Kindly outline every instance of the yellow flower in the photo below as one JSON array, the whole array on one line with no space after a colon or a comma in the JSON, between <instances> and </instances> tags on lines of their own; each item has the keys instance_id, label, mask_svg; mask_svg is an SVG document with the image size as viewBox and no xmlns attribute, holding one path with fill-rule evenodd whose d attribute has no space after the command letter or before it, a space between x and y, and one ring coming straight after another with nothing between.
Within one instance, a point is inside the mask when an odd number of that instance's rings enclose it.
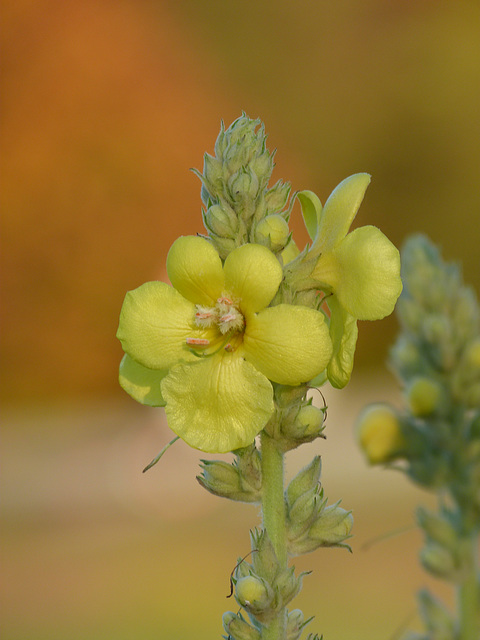
<instances>
[{"instance_id":1,"label":"yellow flower","mask_svg":"<svg viewBox=\"0 0 480 640\"><path fill-rule=\"evenodd\" d=\"M317 196L310 191L299 192L298 196L307 228L313 241L309 254L319 256L311 275L318 286L327 296L326 301L331 313L330 330L333 343L333 356L327 370L328 378L333 386L341 388L348 382L352 370L357 334L356 320L378 320L391 313L402 290L400 274L400 255L396 248L379 229L373 226L364 226L348 232L362 201L370 180L369 174L360 173L343 180L332 193L323 208Z\"/></svg>"},{"instance_id":2,"label":"yellow flower","mask_svg":"<svg viewBox=\"0 0 480 640\"><path fill-rule=\"evenodd\" d=\"M126 354L120 366L120 384L136 401L153 406L165 406L168 422L173 431L191 446L207 452L225 452L249 445L265 425L273 413L273 392L270 380L284 385L298 385L311 379L327 366L333 348L322 312L304 307L282 304L268 308L282 280L282 269L272 252L260 245L246 244L230 253L223 264L215 248L204 238L187 236L178 238L171 247L167 260L167 270L172 286L159 282L149 282L126 294L117 335Z\"/></svg>"}]
</instances>

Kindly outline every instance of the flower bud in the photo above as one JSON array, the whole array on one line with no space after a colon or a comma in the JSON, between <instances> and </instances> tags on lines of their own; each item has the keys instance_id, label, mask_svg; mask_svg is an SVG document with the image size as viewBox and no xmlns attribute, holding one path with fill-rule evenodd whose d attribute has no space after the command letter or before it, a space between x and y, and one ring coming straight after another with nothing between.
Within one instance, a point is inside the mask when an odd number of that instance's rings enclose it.
<instances>
[{"instance_id":1,"label":"flower bud","mask_svg":"<svg viewBox=\"0 0 480 640\"><path fill-rule=\"evenodd\" d=\"M342 543L349 537L353 524L353 518L351 512L345 510L337 504L323 508L317 518L310 528L307 533L296 539L289 538L288 542L289 548L289 552L293 555L297 555L307 553L320 547L333 546L350 547Z\"/></svg>"},{"instance_id":2,"label":"flower bud","mask_svg":"<svg viewBox=\"0 0 480 640\"><path fill-rule=\"evenodd\" d=\"M223 461L217 461L203 460L201 465L202 471L202 475L197 477L198 483L211 493L215 495L237 501L250 502L257 502L261 501L261 494L259 490L247 483L243 482L239 470L234 466Z\"/></svg>"},{"instance_id":3,"label":"flower bud","mask_svg":"<svg viewBox=\"0 0 480 640\"><path fill-rule=\"evenodd\" d=\"M280 179L272 188L268 190L265 197L267 208L269 214L281 212L280 211L284 208L287 203L291 189L291 185L288 183L284 183Z\"/></svg>"},{"instance_id":4,"label":"flower bud","mask_svg":"<svg viewBox=\"0 0 480 640\"><path fill-rule=\"evenodd\" d=\"M255 235L254 239L257 243L265 246L274 252L280 252L285 246L289 238L290 232L288 225L284 218L280 215L276 214L274 215L270 215L262 219L258 224L255 231Z\"/></svg>"},{"instance_id":5,"label":"flower bud","mask_svg":"<svg viewBox=\"0 0 480 640\"><path fill-rule=\"evenodd\" d=\"M264 151L263 153L250 162L250 167L257 177L259 181L263 186L267 185L273 170L274 164L273 158L273 154L271 154L267 151Z\"/></svg>"},{"instance_id":6,"label":"flower bud","mask_svg":"<svg viewBox=\"0 0 480 640\"><path fill-rule=\"evenodd\" d=\"M226 632L232 640L261 640L261 635L259 631L250 625L240 616L232 612L225 612L222 619L224 628Z\"/></svg>"},{"instance_id":7,"label":"flower bud","mask_svg":"<svg viewBox=\"0 0 480 640\"><path fill-rule=\"evenodd\" d=\"M310 530L310 536L320 541L322 546L335 546L342 542L346 539L350 537L350 533L353 526L353 518L351 511L347 511L339 506L338 503L324 509Z\"/></svg>"},{"instance_id":8,"label":"flower bud","mask_svg":"<svg viewBox=\"0 0 480 640\"><path fill-rule=\"evenodd\" d=\"M302 577L307 574L303 573L297 578L294 572L294 567L290 567L282 572L275 580L274 585L275 589L280 593L282 605L286 605L300 592L302 584Z\"/></svg>"},{"instance_id":9,"label":"flower bud","mask_svg":"<svg viewBox=\"0 0 480 640\"><path fill-rule=\"evenodd\" d=\"M222 163L217 159L206 153L204 156L204 164L203 181L210 195L215 198L222 191L223 169Z\"/></svg>"},{"instance_id":10,"label":"flower bud","mask_svg":"<svg viewBox=\"0 0 480 640\"><path fill-rule=\"evenodd\" d=\"M304 616L303 612L299 609L295 609L288 613L286 629L286 640L299 640L305 625Z\"/></svg>"},{"instance_id":11,"label":"flower bud","mask_svg":"<svg viewBox=\"0 0 480 640\"><path fill-rule=\"evenodd\" d=\"M411 411L413 415L421 417L430 415L439 408L442 391L441 386L435 381L428 378L418 377L411 382L407 389L407 400Z\"/></svg>"},{"instance_id":12,"label":"flower bud","mask_svg":"<svg viewBox=\"0 0 480 640\"><path fill-rule=\"evenodd\" d=\"M313 523L316 519L320 511L325 505L327 499L323 499L323 490L319 490L318 485L310 490L301 495L295 502L288 513L288 535L290 539L295 539L302 535Z\"/></svg>"},{"instance_id":13,"label":"flower bud","mask_svg":"<svg viewBox=\"0 0 480 640\"><path fill-rule=\"evenodd\" d=\"M297 416L296 421L301 431L303 436L313 436L317 437L324 429L325 409L320 409L312 405L304 405L300 410Z\"/></svg>"},{"instance_id":14,"label":"flower bud","mask_svg":"<svg viewBox=\"0 0 480 640\"><path fill-rule=\"evenodd\" d=\"M438 577L448 580L455 581L457 577L457 569L455 559L450 551L440 544L431 542L426 545L420 552L420 560L422 564L429 572Z\"/></svg>"},{"instance_id":15,"label":"flower bud","mask_svg":"<svg viewBox=\"0 0 480 640\"><path fill-rule=\"evenodd\" d=\"M273 599L274 594L272 589L268 583L262 579L253 575L249 575L241 578L237 581L235 589L235 595L237 602L249 612L256 616L266 611L269 607Z\"/></svg>"},{"instance_id":16,"label":"flower bud","mask_svg":"<svg viewBox=\"0 0 480 640\"><path fill-rule=\"evenodd\" d=\"M207 229L220 237L229 238L234 236L236 224L236 217L234 212L226 205L222 205L216 204L210 207L209 207L204 216L204 222Z\"/></svg>"},{"instance_id":17,"label":"flower bud","mask_svg":"<svg viewBox=\"0 0 480 640\"><path fill-rule=\"evenodd\" d=\"M401 429L400 423L394 410L387 405L378 404L367 407L360 417L357 427L357 434L359 443L365 454L370 464L378 464L387 462L398 456L405 444L403 435Z\"/></svg>"},{"instance_id":18,"label":"flower bud","mask_svg":"<svg viewBox=\"0 0 480 640\"><path fill-rule=\"evenodd\" d=\"M255 551L252 557L252 564L254 573L272 583L279 570L280 566L272 544L265 530L255 530L251 532L251 539L252 547Z\"/></svg>"},{"instance_id":19,"label":"flower bud","mask_svg":"<svg viewBox=\"0 0 480 640\"><path fill-rule=\"evenodd\" d=\"M419 524L425 532L430 540L439 544L451 550L456 548L458 541L458 535L453 525L443 516L432 513L421 507L417 511L417 519Z\"/></svg>"},{"instance_id":20,"label":"flower bud","mask_svg":"<svg viewBox=\"0 0 480 640\"><path fill-rule=\"evenodd\" d=\"M286 493L287 502L291 507L301 495L317 487L320 480L321 472L321 460L320 456L315 456L311 463L305 467L292 479L287 488Z\"/></svg>"},{"instance_id":21,"label":"flower bud","mask_svg":"<svg viewBox=\"0 0 480 640\"><path fill-rule=\"evenodd\" d=\"M457 637L455 631L455 625L452 617L441 602L430 594L426 589L422 589L418 595L420 612L426 626L432 634L432 636L441 640L453 640Z\"/></svg>"},{"instance_id":22,"label":"flower bud","mask_svg":"<svg viewBox=\"0 0 480 640\"><path fill-rule=\"evenodd\" d=\"M255 173L248 169L243 169L229 177L228 186L233 202L242 203L248 199L254 200L257 195L259 187L258 179Z\"/></svg>"}]
</instances>

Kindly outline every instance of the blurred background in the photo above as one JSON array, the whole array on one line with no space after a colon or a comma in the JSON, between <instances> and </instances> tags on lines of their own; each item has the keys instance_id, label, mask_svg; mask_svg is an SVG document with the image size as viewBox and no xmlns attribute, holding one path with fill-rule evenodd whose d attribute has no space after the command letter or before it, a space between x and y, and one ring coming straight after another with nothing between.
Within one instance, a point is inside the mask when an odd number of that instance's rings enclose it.
<instances>
[{"instance_id":1,"label":"blurred background","mask_svg":"<svg viewBox=\"0 0 480 640\"><path fill-rule=\"evenodd\" d=\"M377 224L398 247L411 232L422 231L442 246L445 258L462 260L466 281L479 288L480 49L478 0L376 0L243 2L233 0L2 0L2 79L1 362L3 523L2 527L3 581L1 588L4 640L202 639L221 637L221 613L237 606L228 599L228 577L238 558L249 550L248 529L259 523L256 509L211 497L194 482L201 454L178 442L156 467L143 476L141 470L172 437L161 411L138 406L117 387L117 369L122 351L114 336L124 293L150 279L163 279L166 251L177 236L201 231L200 183L188 168L202 168L204 151L212 152L222 118L227 126L244 111L265 121L270 149L278 148L274 178L290 180L294 190L311 189L324 201L342 178L361 170L374 178L354 225ZM368 546L371 538L412 525L415 505L430 500L395 472L368 469L354 444L353 425L360 408L373 399L399 401L400 394L384 363L397 328L393 317L378 323L361 323L354 378L344 392L323 389L329 407L326 439L288 457L290 476L316 453L323 454L323 483L329 499L355 511L353 555L341 550L322 550L298 560L297 569L314 569L295 605L317 618L308 629L324 633L327 640L392 640L403 624L416 628L414 592L428 582L416 563L422 538L413 530ZM293 226L300 245L306 238L296 209Z\"/></svg>"}]
</instances>

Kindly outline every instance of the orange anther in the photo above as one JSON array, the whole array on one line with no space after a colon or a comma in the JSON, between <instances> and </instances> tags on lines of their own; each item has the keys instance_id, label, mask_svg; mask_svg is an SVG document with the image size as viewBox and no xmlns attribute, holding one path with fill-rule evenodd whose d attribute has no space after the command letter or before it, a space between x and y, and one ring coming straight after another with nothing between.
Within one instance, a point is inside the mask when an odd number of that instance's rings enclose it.
<instances>
[{"instance_id":1,"label":"orange anther","mask_svg":"<svg viewBox=\"0 0 480 640\"><path fill-rule=\"evenodd\" d=\"M196 338L186 338L186 343L187 345L198 346L207 346L210 344L210 340L206 339Z\"/></svg>"}]
</instances>

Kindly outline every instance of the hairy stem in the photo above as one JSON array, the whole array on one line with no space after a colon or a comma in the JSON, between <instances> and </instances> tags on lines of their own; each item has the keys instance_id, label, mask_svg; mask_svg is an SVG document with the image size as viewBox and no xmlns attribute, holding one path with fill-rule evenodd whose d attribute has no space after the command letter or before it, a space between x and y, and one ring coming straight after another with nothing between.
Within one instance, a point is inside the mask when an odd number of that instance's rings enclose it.
<instances>
[{"instance_id":1,"label":"hairy stem","mask_svg":"<svg viewBox=\"0 0 480 640\"><path fill-rule=\"evenodd\" d=\"M263 431L261 437L262 465L263 493L262 503L263 525L272 543L279 562L282 568L286 568L288 561L286 538L286 517L284 497L284 454L280 452L274 440ZM278 615L263 631L261 640L283 640L285 635L286 611L283 607Z\"/></svg>"}]
</instances>

